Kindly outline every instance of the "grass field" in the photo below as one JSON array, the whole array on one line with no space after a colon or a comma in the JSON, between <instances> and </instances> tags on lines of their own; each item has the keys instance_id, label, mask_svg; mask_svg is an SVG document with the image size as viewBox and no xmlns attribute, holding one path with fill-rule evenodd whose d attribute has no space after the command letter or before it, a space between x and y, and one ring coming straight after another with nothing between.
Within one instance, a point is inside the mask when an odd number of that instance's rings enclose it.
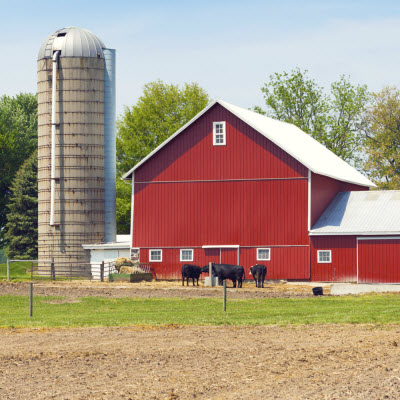
<instances>
[{"instance_id":1,"label":"grass field","mask_svg":"<svg viewBox=\"0 0 400 400\"><path fill-rule=\"evenodd\" d=\"M378 324L400 324L400 295L374 294L374 295L296 299L229 300L226 314L222 310L222 299L192 299L170 298L166 299L154 298L148 299L87 297L70 301L59 297L34 297L34 317L29 319L28 296L0 296L0 327L70 327L103 326L154 325L178 324L183 325L240 325L335 324L369 323Z\"/></svg>"},{"instance_id":2,"label":"grass field","mask_svg":"<svg viewBox=\"0 0 400 400\"><path fill-rule=\"evenodd\" d=\"M14 282L21 282L26 281L31 279L31 271L32 262L26 261L22 261L18 262L10 262L10 280ZM34 269L33 279L36 281L41 280L50 280L50 269L49 265L46 265L46 275L40 277ZM7 263L2 263L4 264L0 264L0 280L7 280ZM56 281L65 280L70 280L70 276L56 276ZM72 280L84 280L88 278L82 277L72 277ZM38 264L35 261L32 266L37 267Z\"/></svg>"},{"instance_id":3,"label":"grass field","mask_svg":"<svg viewBox=\"0 0 400 400\"><path fill-rule=\"evenodd\" d=\"M10 264L10 278L15 281L24 280L30 279L30 274L26 273L31 267L31 262L13 262L11 263ZM5 280L7 277L7 265L6 263L2 263L1 265L0 263L0 280Z\"/></svg>"}]
</instances>

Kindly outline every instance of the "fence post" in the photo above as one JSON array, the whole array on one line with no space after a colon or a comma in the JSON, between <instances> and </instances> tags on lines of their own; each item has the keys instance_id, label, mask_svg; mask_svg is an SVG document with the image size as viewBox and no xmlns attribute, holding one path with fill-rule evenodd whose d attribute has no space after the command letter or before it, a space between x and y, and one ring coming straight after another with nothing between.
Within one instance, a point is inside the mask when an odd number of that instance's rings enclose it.
<instances>
[{"instance_id":1,"label":"fence post","mask_svg":"<svg viewBox=\"0 0 400 400\"><path fill-rule=\"evenodd\" d=\"M10 261L8 257L7 260L7 281L10 281Z\"/></svg>"},{"instance_id":2,"label":"fence post","mask_svg":"<svg viewBox=\"0 0 400 400\"><path fill-rule=\"evenodd\" d=\"M30 312L30 316L32 319L33 313L33 284L31 281L30 286L30 300L29 304Z\"/></svg>"},{"instance_id":3,"label":"fence post","mask_svg":"<svg viewBox=\"0 0 400 400\"><path fill-rule=\"evenodd\" d=\"M227 297L226 284L226 280L224 280L223 283L223 311L226 312L226 305Z\"/></svg>"},{"instance_id":4,"label":"fence post","mask_svg":"<svg viewBox=\"0 0 400 400\"><path fill-rule=\"evenodd\" d=\"M101 282L104 282L104 261L102 261L100 268L100 278Z\"/></svg>"},{"instance_id":5,"label":"fence post","mask_svg":"<svg viewBox=\"0 0 400 400\"><path fill-rule=\"evenodd\" d=\"M33 262L31 262L31 282L33 279Z\"/></svg>"},{"instance_id":6,"label":"fence post","mask_svg":"<svg viewBox=\"0 0 400 400\"><path fill-rule=\"evenodd\" d=\"M212 287L214 286L213 281L212 266L212 262L209 262L209 272L210 282L210 286Z\"/></svg>"},{"instance_id":7,"label":"fence post","mask_svg":"<svg viewBox=\"0 0 400 400\"><path fill-rule=\"evenodd\" d=\"M55 269L54 262L54 258L53 256L51 263L51 280L55 281Z\"/></svg>"}]
</instances>

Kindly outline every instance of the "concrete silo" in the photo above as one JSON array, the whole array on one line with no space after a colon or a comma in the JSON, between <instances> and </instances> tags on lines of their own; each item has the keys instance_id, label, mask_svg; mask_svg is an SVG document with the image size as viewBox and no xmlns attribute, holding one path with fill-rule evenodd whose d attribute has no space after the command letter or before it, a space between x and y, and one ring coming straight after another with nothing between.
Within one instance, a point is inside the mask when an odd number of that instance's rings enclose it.
<instances>
[{"instance_id":1,"label":"concrete silo","mask_svg":"<svg viewBox=\"0 0 400 400\"><path fill-rule=\"evenodd\" d=\"M56 268L60 273L65 269L77 269L83 274L89 271L89 253L82 248L82 244L109 242L114 241L116 233L115 197L115 50L106 48L101 40L91 32L81 28L69 27L58 31L49 36L41 46L38 57L38 166L39 212L39 260L50 261L54 259Z\"/></svg>"}]
</instances>

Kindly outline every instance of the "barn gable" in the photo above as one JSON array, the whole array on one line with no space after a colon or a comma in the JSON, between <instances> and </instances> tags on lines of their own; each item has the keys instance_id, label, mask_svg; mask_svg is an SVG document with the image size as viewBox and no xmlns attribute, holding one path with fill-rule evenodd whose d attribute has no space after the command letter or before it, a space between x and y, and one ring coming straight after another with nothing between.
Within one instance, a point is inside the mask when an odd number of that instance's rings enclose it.
<instances>
[{"instance_id":1,"label":"barn gable","mask_svg":"<svg viewBox=\"0 0 400 400\"><path fill-rule=\"evenodd\" d=\"M251 127L220 104L216 104L201 116L171 141L158 149L157 154L135 169L135 182L199 181L280 178L307 178L309 170L286 152ZM222 146L213 146L213 125L214 121L225 121L226 143Z\"/></svg>"},{"instance_id":2,"label":"barn gable","mask_svg":"<svg viewBox=\"0 0 400 400\"><path fill-rule=\"evenodd\" d=\"M287 245L306 245L308 241L307 220L307 202L308 170L292 157L219 104L215 104L200 118L189 126L177 137L159 150L156 155L136 169L133 180L134 194L134 213L133 242L136 247L173 246L197 246L223 244L250 245L254 244ZM213 123L216 119L226 121L226 146L213 146Z\"/></svg>"},{"instance_id":3,"label":"barn gable","mask_svg":"<svg viewBox=\"0 0 400 400\"><path fill-rule=\"evenodd\" d=\"M351 166L345 162L317 141L294 125L269 118L260 114L231 104L221 100L216 100L204 109L190 121L164 142L134 167L124 175L122 179L130 179L133 171L137 169L161 149L195 122L212 107L217 104L229 111L262 135L282 149L312 172L318 174L339 180L367 187L374 187L375 185Z\"/></svg>"}]
</instances>

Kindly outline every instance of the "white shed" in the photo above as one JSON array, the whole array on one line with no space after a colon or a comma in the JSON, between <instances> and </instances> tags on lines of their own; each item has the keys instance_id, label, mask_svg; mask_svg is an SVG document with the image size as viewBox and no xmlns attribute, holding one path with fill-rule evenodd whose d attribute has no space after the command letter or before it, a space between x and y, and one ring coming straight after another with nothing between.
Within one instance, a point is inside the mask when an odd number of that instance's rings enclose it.
<instances>
[{"instance_id":1,"label":"white shed","mask_svg":"<svg viewBox=\"0 0 400 400\"><path fill-rule=\"evenodd\" d=\"M105 263L115 261L119 257L123 257L130 258L131 240L131 235L117 235L116 242L93 244L83 244L82 247L86 250L90 250L90 261L91 265L92 275L95 279L100 279L99 266L104 260ZM106 265L104 274L104 278L108 277L109 270Z\"/></svg>"}]
</instances>

